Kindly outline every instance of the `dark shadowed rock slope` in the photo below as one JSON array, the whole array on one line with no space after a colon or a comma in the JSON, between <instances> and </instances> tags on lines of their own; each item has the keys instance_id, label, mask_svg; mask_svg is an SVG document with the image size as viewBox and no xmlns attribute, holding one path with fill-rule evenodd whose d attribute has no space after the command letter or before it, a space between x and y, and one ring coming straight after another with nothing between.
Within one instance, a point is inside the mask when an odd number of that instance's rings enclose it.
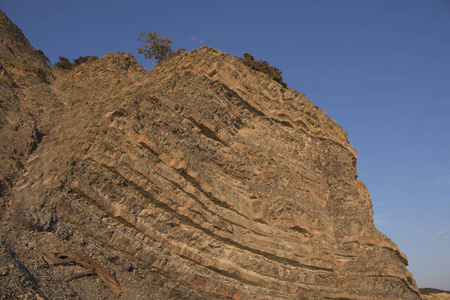
<instances>
[{"instance_id":1,"label":"dark shadowed rock slope","mask_svg":"<svg viewBox=\"0 0 450 300\"><path fill-rule=\"evenodd\" d=\"M245 299L420 299L417 285L406 268L407 260L394 243L374 227L372 206L367 189L357 178L356 152L349 143L345 131L299 92L287 89L263 74L250 69L237 59L212 48L206 47L175 57L146 72L129 53L110 54L66 72L48 69L40 53L31 48L19 30L2 14L1 148L2 180L4 189L0 257L4 266L0 271L0 298L16 297L26 294L37 299L82 299L115 298L114 294L91 276L65 282L63 278L81 271L75 266L45 267L39 258L40 253L62 246L86 255L109 270L122 285L122 299L205 299L222 298ZM37 67L48 73L47 83L32 77ZM33 66L27 74L25 64Z\"/></svg>"}]
</instances>

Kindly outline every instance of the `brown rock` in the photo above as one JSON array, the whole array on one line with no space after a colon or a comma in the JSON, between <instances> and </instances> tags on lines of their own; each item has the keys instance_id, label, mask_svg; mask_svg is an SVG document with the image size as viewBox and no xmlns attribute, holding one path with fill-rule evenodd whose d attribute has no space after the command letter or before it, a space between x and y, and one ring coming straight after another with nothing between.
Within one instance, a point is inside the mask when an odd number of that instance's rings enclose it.
<instances>
[{"instance_id":1,"label":"brown rock","mask_svg":"<svg viewBox=\"0 0 450 300\"><path fill-rule=\"evenodd\" d=\"M40 116L49 113L49 109L55 110L57 101L49 86L39 78L39 74L46 74L47 79L52 81L51 71L42 52L36 51L29 43L19 28L9 20L4 13L0 10L0 30L1 34L0 47L0 164L0 197L5 195L17 177L21 174L30 153L36 149L46 129L40 122ZM5 205L4 201L0 201L0 208Z\"/></svg>"},{"instance_id":2,"label":"brown rock","mask_svg":"<svg viewBox=\"0 0 450 300\"><path fill-rule=\"evenodd\" d=\"M129 271L129 261L140 264L141 268L159 274L162 279L145 287L160 286L159 297L170 295L195 299L209 298L258 299L337 298L360 299L420 299L419 292L413 277L406 268L407 260L394 243L374 227L371 201L365 185L357 179L356 152L349 143L345 131L299 92L285 88L265 75L250 69L237 59L212 48L204 47L166 61L148 72L139 66L132 55L124 53L112 54L77 67L72 71L55 73L56 79L49 84L56 100L61 106L50 115L37 115L36 122L47 126L46 136L24 158L24 173L15 177L10 220L29 229L49 231L57 237L57 232L74 232L83 238L73 239L73 247L83 248L84 253L114 252L115 261L125 264L115 271L123 289L123 297L137 298L137 288L133 288L134 277ZM58 242L67 245L70 235L65 234Z\"/></svg>"}]
</instances>

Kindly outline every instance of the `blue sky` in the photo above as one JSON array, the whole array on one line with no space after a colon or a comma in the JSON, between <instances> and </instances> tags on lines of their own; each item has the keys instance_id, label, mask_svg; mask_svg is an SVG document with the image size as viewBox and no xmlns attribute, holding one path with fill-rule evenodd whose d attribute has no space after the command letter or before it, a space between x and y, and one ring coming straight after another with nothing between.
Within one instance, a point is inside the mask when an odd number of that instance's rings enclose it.
<instances>
[{"instance_id":1,"label":"blue sky","mask_svg":"<svg viewBox=\"0 0 450 300\"><path fill-rule=\"evenodd\" d=\"M130 52L147 68L153 65L137 54L138 38L141 29L147 32L156 30L174 41L173 48L184 47L189 50L208 45L237 57L248 52L280 69L289 87L302 92L348 132L351 144L358 150L358 176L367 186L372 198L377 228L392 239L409 258L409 268L420 287L432 287L450 290L450 43L450 0L365 0L343 1L330 0L290 1L286 0L268 1L174 1L168 0L148 1L138 0L126 1L104 0L100 1L0 0L0 7L21 29L34 47L43 51L55 63L60 55L72 59L87 55L103 56L108 52Z\"/></svg>"}]
</instances>

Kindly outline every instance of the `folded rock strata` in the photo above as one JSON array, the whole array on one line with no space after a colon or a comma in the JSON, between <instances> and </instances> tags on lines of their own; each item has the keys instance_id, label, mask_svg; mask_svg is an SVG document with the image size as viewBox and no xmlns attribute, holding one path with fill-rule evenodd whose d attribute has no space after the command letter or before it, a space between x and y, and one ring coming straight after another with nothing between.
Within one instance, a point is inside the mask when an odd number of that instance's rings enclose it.
<instances>
[{"instance_id":1,"label":"folded rock strata","mask_svg":"<svg viewBox=\"0 0 450 300\"><path fill-rule=\"evenodd\" d=\"M69 227L96 241L101 248L119 250L124 257L132 257L189 289L202 291L212 298L255 299L341 298L350 299L420 299L418 288L407 268L407 258L392 241L375 229L371 201L365 185L357 179L356 152L349 143L346 132L301 93L283 87L262 73L249 69L239 60L212 48L204 47L163 62L147 73L129 53L108 54L102 58L79 66L72 71L61 72L49 85L60 106L51 119L42 117L48 129L25 163L23 173L15 179L10 220L31 229L55 233Z\"/></svg>"}]
</instances>

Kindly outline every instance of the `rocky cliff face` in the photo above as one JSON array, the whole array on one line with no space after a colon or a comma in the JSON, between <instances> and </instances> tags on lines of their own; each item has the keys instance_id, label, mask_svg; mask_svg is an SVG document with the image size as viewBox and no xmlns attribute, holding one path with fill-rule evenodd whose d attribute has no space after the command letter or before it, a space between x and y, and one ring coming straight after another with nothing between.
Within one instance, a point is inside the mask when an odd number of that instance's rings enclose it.
<instances>
[{"instance_id":1,"label":"rocky cliff face","mask_svg":"<svg viewBox=\"0 0 450 300\"><path fill-rule=\"evenodd\" d=\"M122 286L122 298L134 299L144 297L263 299L335 298L356 299L420 299L418 287L406 268L407 260L394 243L374 227L371 201L365 185L357 179L356 152L349 143L345 131L299 92L284 88L263 74L250 69L237 59L212 48L204 47L168 60L147 73L129 53L108 54L101 59L78 66L73 71L57 72L41 65L50 78L48 82L34 82L23 85L4 82L5 74L17 73L3 62L2 92L14 95L8 103L14 103L19 116L30 115L30 120L15 124L2 101L2 134L15 126L32 142L20 155L3 157L2 164L21 162L23 166L12 172L1 172L14 188L5 187L10 195L3 221L24 227L19 233L7 225L10 231L3 234L4 257L21 266L32 284L26 288L40 297L54 298L56 294L74 298L113 297L111 292L87 278L62 283L52 272L67 272L60 267L57 271L39 267L34 256L50 247L63 246L88 254L111 270ZM37 53L2 38L3 48L22 49L27 53ZM1 143L14 151L22 141L2 138ZM39 111L33 111L32 98L41 103ZM88 293L85 288L96 285L98 291ZM33 124L33 130L19 124ZM12 31L2 28L2 36ZM19 235L15 242L7 236ZM48 97L35 99L44 92Z\"/></svg>"},{"instance_id":2,"label":"rocky cliff face","mask_svg":"<svg viewBox=\"0 0 450 300\"><path fill-rule=\"evenodd\" d=\"M50 77L51 71L43 54L33 49L19 28L8 19L4 13L0 11L0 31L1 35L0 48L0 141L0 197L12 186L13 178L21 173L29 153L35 149L42 134L39 130L43 128L39 122L39 115L43 114L48 105L53 105L54 98L48 97L49 87L40 83L39 74L43 77ZM45 104L40 102L47 97Z\"/></svg>"}]
</instances>

